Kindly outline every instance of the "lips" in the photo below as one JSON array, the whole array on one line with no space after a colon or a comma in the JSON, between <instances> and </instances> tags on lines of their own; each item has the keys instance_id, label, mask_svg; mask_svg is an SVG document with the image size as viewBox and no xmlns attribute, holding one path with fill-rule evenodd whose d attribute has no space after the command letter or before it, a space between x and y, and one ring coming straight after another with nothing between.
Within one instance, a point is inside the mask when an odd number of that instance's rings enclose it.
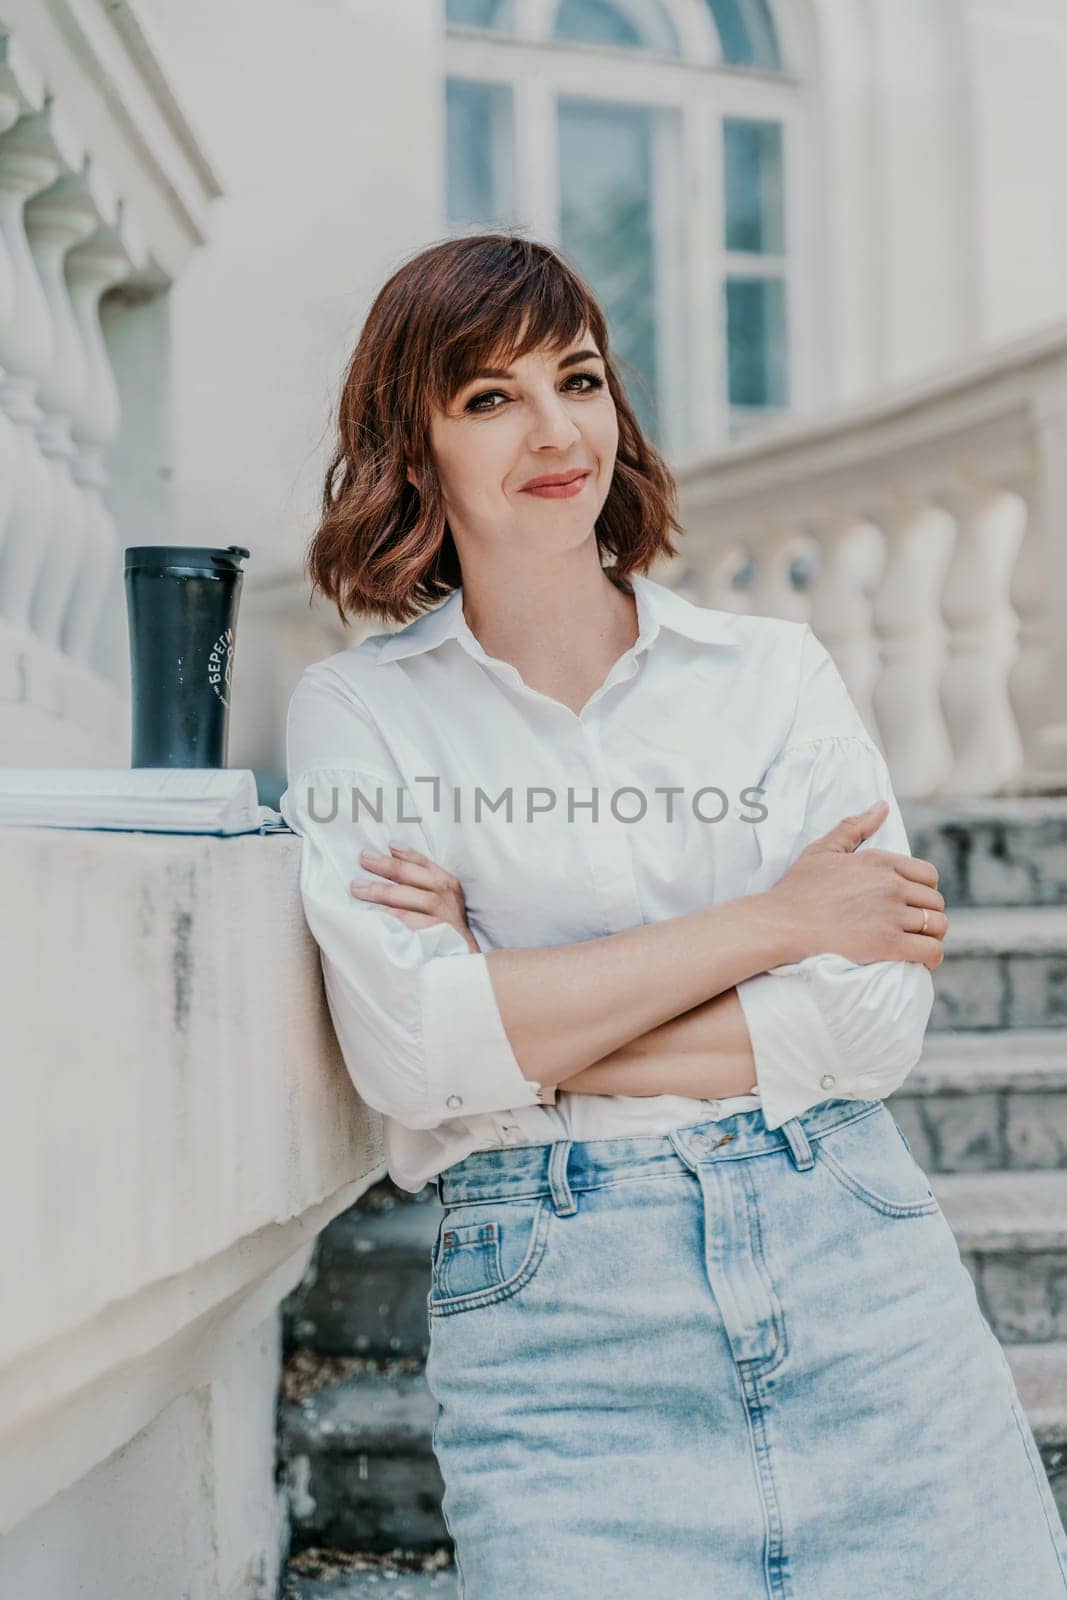
<instances>
[{"instance_id":1,"label":"lips","mask_svg":"<svg viewBox=\"0 0 1067 1600\"><path fill-rule=\"evenodd\" d=\"M532 480L523 486L524 490L532 490L542 488L567 486L587 477L592 469L579 469L570 473L559 475L553 475Z\"/></svg>"}]
</instances>

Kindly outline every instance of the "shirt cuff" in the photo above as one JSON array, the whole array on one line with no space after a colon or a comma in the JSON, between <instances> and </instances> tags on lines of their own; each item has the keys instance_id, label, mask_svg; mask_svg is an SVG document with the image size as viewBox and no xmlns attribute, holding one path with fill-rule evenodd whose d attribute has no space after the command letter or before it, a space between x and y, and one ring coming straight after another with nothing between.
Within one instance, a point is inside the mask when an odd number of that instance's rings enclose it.
<instances>
[{"instance_id":1,"label":"shirt cuff","mask_svg":"<svg viewBox=\"0 0 1067 1600\"><path fill-rule=\"evenodd\" d=\"M419 992L427 1109L438 1113L441 1120L541 1104L540 1085L524 1076L505 1032L485 956L471 952L435 958L419 970Z\"/></svg>"},{"instance_id":2,"label":"shirt cuff","mask_svg":"<svg viewBox=\"0 0 1067 1600\"><path fill-rule=\"evenodd\" d=\"M773 1129L812 1106L828 1099L852 1097L837 1049L818 1004L808 989L803 971L779 972L772 970L751 976L736 985L752 1044L761 1106L767 1127Z\"/></svg>"}]
</instances>

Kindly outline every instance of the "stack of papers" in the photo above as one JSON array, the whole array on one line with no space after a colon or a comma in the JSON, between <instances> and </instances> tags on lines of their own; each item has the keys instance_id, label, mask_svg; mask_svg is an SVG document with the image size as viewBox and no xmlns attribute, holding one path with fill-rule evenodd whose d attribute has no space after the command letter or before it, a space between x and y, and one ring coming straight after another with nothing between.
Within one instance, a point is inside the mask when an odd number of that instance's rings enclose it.
<instances>
[{"instance_id":1,"label":"stack of papers","mask_svg":"<svg viewBox=\"0 0 1067 1600\"><path fill-rule=\"evenodd\" d=\"M227 835L253 832L290 831L280 812L259 804L255 776L250 769L141 768L137 769L34 769L0 768L0 825Z\"/></svg>"}]
</instances>

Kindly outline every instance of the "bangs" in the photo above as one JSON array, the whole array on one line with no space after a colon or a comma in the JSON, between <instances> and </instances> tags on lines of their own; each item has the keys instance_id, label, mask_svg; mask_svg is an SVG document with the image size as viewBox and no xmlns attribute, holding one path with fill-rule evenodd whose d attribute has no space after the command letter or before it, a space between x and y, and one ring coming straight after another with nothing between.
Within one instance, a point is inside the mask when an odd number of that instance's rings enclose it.
<instances>
[{"instance_id":1,"label":"bangs","mask_svg":"<svg viewBox=\"0 0 1067 1600\"><path fill-rule=\"evenodd\" d=\"M605 356L606 335L598 308L575 277L550 258L531 255L517 262L515 251L489 246L484 253L489 259L466 265L478 289L477 298L467 305L450 307L452 314L436 332L434 346L437 356L425 387L434 405L443 410L477 372L490 368L504 369L534 350L561 351L587 331Z\"/></svg>"}]
</instances>

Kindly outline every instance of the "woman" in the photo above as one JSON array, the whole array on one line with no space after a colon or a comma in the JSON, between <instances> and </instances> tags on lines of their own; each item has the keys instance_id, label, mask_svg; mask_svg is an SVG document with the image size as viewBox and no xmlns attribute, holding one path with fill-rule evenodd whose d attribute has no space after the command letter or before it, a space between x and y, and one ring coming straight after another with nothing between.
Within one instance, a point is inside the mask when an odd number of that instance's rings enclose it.
<instances>
[{"instance_id":1,"label":"woman","mask_svg":"<svg viewBox=\"0 0 1067 1600\"><path fill-rule=\"evenodd\" d=\"M1006 1359L981 1312L949 1226L884 1102L919 1058L947 924L934 866L912 857L885 766L826 651L806 624L702 609L645 575L673 547L674 485L629 408L597 302L556 253L504 233L449 240L405 263L375 299L344 379L338 436L308 570L329 599L403 624L308 667L289 703L287 818L304 839L300 885L344 1062L365 1101L383 1113L389 1173L412 1192L434 1178L445 1208L433 1253L427 1381L439 1404L434 1440L446 1487L444 1508L466 1599L689 1596L815 1600L1048 1600L1067 1592L1067 1546Z\"/></svg>"}]
</instances>

